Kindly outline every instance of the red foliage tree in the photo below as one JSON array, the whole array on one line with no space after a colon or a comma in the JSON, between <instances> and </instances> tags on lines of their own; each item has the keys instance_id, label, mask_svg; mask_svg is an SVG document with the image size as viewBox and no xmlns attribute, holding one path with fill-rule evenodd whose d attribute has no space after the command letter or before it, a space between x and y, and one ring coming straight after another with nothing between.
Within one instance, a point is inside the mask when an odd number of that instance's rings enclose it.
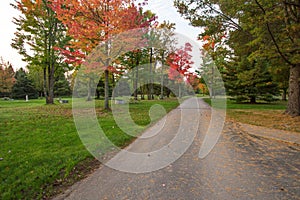
<instances>
[{"instance_id":1,"label":"red foliage tree","mask_svg":"<svg viewBox=\"0 0 300 200\"><path fill-rule=\"evenodd\" d=\"M186 76L187 78L186 80L187 84L188 84L192 87L194 91L198 90L199 88L200 81L198 76L194 73L190 72L192 73L190 73Z\"/></svg>"},{"instance_id":2,"label":"red foliage tree","mask_svg":"<svg viewBox=\"0 0 300 200\"><path fill-rule=\"evenodd\" d=\"M178 49L170 54L169 55L167 59L167 63L170 67L168 75L170 80L174 80L178 85L179 94L179 98L181 98L181 83L187 80L188 77L191 72L189 70L192 66L195 63L191 60L192 56L191 57L190 52L192 52L192 46L190 43L186 43L184 47Z\"/></svg>"},{"instance_id":3,"label":"red foliage tree","mask_svg":"<svg viewBox=\"0 0 300 200\"><path fill-rule=\"evenodd\" d=\"M192 46L190 43L186 43L185 46L185 47L178 49L170 54L169 55L167 59L167 63L170 67L168 75L169 77L169 79L173 80L179 83L183 82L185 77L189 74L189 70L195 62L191 61L192 56L188 53L191 52L192 52Z\"/></svg>"},{"instance_id":4,"label":"red foliage tree","mask_svg":"<svg viewBox=\"0 0 300 200\"><path fill-rule=\"evenodd\" d=\"M68 29L68 35L72 37L73 39L70 44L63 49L59 49L66 58L66 62L75 64L76 65L80 65L91 51L103 41L107 42L111 37L118 34L132 29L146 27L155 19L155 17L147 18L147 12L143 14L141 4L137 6L134 4L135 0L50 0L52 5L51 8L56 12L58 19L62 21ZM109 62L105 62L106 69L104 70L105 74L105 109L109 109L108 98L108 84L109 70L113 68L108 66Z\"/></svg>"},{"instance_id":5,"label":"red foliage tree","mask_svg":"<svg viewBox=\"0 0 300 200\"><path fill-rule=\"evenodd\" d=\"M62 54L65 56L68 63L72 63L76 65L81 64L87 54L91 52L94 48L100 44L100 41L106 41L112 36L128 30L136 28L147 27L154 18L145 21L145 15L148 13L142 13L142 8L135 5L133 0L55 0L50 0L52 9L54 10L57 15L58 19L62 21L68 29L68 35L75 39L64 49L60 49Z\"/></svg>"}]
</instances>

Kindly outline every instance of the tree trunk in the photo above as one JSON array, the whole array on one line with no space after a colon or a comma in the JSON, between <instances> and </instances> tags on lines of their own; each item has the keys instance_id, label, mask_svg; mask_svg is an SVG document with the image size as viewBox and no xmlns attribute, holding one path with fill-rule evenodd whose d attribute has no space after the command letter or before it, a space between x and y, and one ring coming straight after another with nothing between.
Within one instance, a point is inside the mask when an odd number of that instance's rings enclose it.
<instances>
[{"instance_id":1,"label":"tree trunk","mask_svg":"<svg viewBox=\"0 0 300 200\"><path fill-rule=\"evenodd\" d=\"M287 101L287 88L283 88L282 99L282 101Z\"/></svg>"},{"instance_id":2,"label":"tree trunk","mask_svg":"<svg viewBox=\"0 0 300 200\"><path fill-rule=\"evenodd\" d=\"M115 98L114 89L116 85L115 81L115 77L113 72L111 72L112 80L112 89L113 87L112 91L113 89L112 94L112 99L115 100Z\"/></svg>"},{"instance_id":3,"label":"tree trunk","mask_svg":"<svg viewBox=\"0 0 300 200\"><path fill-rule=\"evenodd\" d=\"M98 90L96 90L96 98L99 99L100 99L100 91Z\"/></svg>"},{"instance_id":4,"label":"tree trunk","mask_svg":"<svg viewBox=\"0 0 300 200\"><path fill-rule=\"evenodd\" d=\"M104 91L105 95L104 100L104 109L106 110L110 110L109 103L109 72L107 68L108 68L110 60L109 57L110 53L109 49L110 51L109 45L110 41L106 41L105 45L105 49L106 53L105 51L107 57L105 62L105 66L106 68L104 72L105 76L104 87Z\"/></svg>"},{"instance_id":5,"label":"tree trunk","mask_svg":"<svg viewBox=\"0 0 300 200\"><path fill-rule=\"evenodd\" d=\"M164 66L164 50L162 53L162 59L161 74L161 88L160 95L160 99L163 99L164 97L164 70L163 72Z\"/></svg>"},{"instance_id":6,"label":"tree trunk","mask_svg":"<svg viewBox=\"0 0 300 200\"><path fill-rule=\"evenodd\" d=\"M179 83L178 88L179 92L178 90L178 95L180 99L182 98L182 94L180 93L182 93L181 88L181 83Z\"/></svg>"},{"instance_id":7,"label":"tree trunk","mask_svg":"<svg viewBox=\"0 0 300 200\"><path fill-rule=\"evenodd\" d=\"M289 94L288 103L286 111L286 113L292 116L299 116L300 114L300 64L294 66L291 66L290 70L289 85Z\"/></svg>"},{"instance_id":8,"label":"tree trunk","mask_svg":"<svg viewBox=\"0 0 300 200\"><path fill-rule=\"evenodd\" d=\"M149 70L150 76L149 87L148 96L148 100L153 100L153 84L152 75L152 71L153 55L153 49L151 46L150 51L150 61L149 59L150 63Z\"/></svg>"},{"instance_id":9,"label":"tree trunk","mask_svg":"<svg viewBox=\"0 0 300 200\"><path fill-rule=\"evenodd\" d=\"M55 68L54 63L52 63L50 71L49 80L50 78L49 83L49 93L48 100L48 104L53 104L54 102L54 85L55 79L54 75L55 73Z\"/></svg>"},{"instance_id":10,"label":"tree trunk","mask_svg":"<svg viewBox=\"0 0 300 200\"><path fill-rule=\"evenodd\" d=\"M255 96L251 96L250 98L250 102L251 104L255 104L256 102L256 97Z\"/></svg>"},{"instance_id":11,"label":"tree trunk","mask_svg":"<svg viewBox=\"0 0 300 200\"><path fill-rule=\"evenodd\" d=\"M43 70L43 85L44 95L46 99L46 104L48 104L48 100L47 87L47 73L46 66Z\"/></svg>"},{"instance_id":12,"label":"tree trunk","mask_svg":"<svg viewBox=\"0 0 300 200\"><path fill-rule=\"evenodd\" d=\"M104 88L105 93L105 97L104 108L105 110L109 110L110 109L109 106L109 72L107 68L104 72L105 74L105 90Z\"/></svg>"},{"instance_id":13,"label":"tree trunk","mask_svg":"<svg viewBox=\"0 0 300 200\"><path fill-rule=\"evenodd\" d=\"M89 78L88 85L88 94L87 101L91 101L92 100L91 95L91 78Z\"/></svg>"},{"instance_id":14,"label":"tree trunk","mask_svg":"<svg viewBox=\"0 0 300 200\"><path fill-rule=\"evenodd\" d=\"M134 100L138 100L138 90L137 92L138 88L138 64L135 68L136 70L134 84Z\"/></svg>"},{"instance_id":15,"label":"tree trunk","mask_svg":"<svg viewBox=\"0 0 300 200\"><path fill-rule=\"evenodd\" d=\"M212 73L210 85L210 98L214 98L213 99L215 98L214 83L214 66L212 66Z\"/></svg>"}]
</instances>

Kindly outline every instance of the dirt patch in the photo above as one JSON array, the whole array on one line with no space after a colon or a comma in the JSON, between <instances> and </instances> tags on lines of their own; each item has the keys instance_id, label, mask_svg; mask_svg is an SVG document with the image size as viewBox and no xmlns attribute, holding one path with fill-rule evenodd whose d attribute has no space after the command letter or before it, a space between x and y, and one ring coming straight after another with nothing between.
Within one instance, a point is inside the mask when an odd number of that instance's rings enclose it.
<instances>
[{"instance_id":1,"label":"dirt patch","mask_svg":"<svg viewBox=\"0 0 300 200\"><path fill-rule=\"evenodd\" d=\"M60 178L56 179L56 181L50 185L45 186L43 189L44 190L42 199L48 200L51 199L67 190L70 187L77 182L87 177L100 167L101 164L97 159L93 158L87 158L75 166L68 175L66 178L64 170L61 171Z\"/></svg>"}]
</instances>

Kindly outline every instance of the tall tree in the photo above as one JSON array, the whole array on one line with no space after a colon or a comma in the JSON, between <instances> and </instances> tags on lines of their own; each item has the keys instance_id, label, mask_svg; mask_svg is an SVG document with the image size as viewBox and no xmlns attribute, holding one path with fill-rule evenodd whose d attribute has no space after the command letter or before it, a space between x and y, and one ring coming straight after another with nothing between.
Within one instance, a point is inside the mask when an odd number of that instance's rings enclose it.
<instances>
[{"instance_id":1,"label":"tall tree","mask_svg":"<svg viewBox=\"0 0 300 200\"><path fill-rule=\"evenodd\" d=\"M185 81L184 77L185 78L190 74L189 70L192 66L193 62L191 59L192 57L189 52L192 52L192 46L190 43L186 43L185 46L178 49L174 52L170 54L169 55L167 59L167 63L170 67L169 74L168 72L169 78L170 80L174 80L178 85L178 97L180 98L182 97L181 88L181 84Z\"/></svg>"},{"instance_id":2,"label":"tall tree","mask_svg":"<svg viewBox=\"0 0 300 200\"><path fill-rule=\"evenodd\" d=\"M255 46L256 48L252 50L249 58L254 60L263 59L276 60L280 59L289 66L289 97L286 112L291 115L300 115L300 88L299 84L300 72L300 60L299 56L300 42L300 28L299 24L300 20L300 5L298 1L292 0L276 0L272 1L264 0L245 1L247 0L231 1L221 1L207 0L203 1L185 0L175 0L175 5L180 13L190 20L194 26L209 27L207 34L213 34L210 32L236 31L242 34L247 34L249 48Z\"/></svg>"},{"instance_id":3,"label":"tall tree","mask_svg":"<svg viewBox=\"0 0 300 200\"><path fill-rule=\"evenodd\" d=\"M22 13L18 18L14 18L14 22L17 26L17 31L12 43L12 47L18 50L23 57L23 60L27 62L29 66L37 66L43 68L43 88L47 104L54 104L54 93L55 73L56 69L62 66L61 62L61 58L56 51L55 53L54 47L60 47L66 44L70 38L66 36L64 25L57 19L56 15L49 6L49 1L45 0L20 0L11 5Z\"/></svg>"},{"instance_id":4,"label":"tall tree","mask_svg":"<svg viewBox=\"0 0 300 200\"><path fill-rule=\"evenodd\" d=\"M159 24L157 28L158 28L158 39L160 42L161 49L159 49L158 56L157 56L161 62L161 81L160 79L161 86L161 90L160 99L162 99L164 98L164 94L165 84L164 86L165 78L165 68L164 66L166 62L167 55L172 52L175 51L175 47L176 43L174 36L175 27L175 23L172 23L164 21L163 23Z\"/></svg>"},{"instance_id":5,"label":"tall tree","mask_svg":"<svg viewBox=\"0 0 300 200\"><path fill-rule=\"evenodd\" d=\"M112 36L131 29L143 27L147 27L149 24L154 18L150 20L144 17L144 13L142 13L142 9L134 5L134 0L113 0L115 1L107 0L50 0L52 3L52 9L57 13L58 17L68 28L68 34L74 38L69 46L66 46L62 51L70 57L69 61L80 65L87 55L102 41L104 41L106 46L105 50L106 54L105 59L102 64L106 69L104 70L105 78L105 101L104 105L105 109L109 109L109 67L111 63L110 56L110 39Z\"/></svg>"},{"instance_id":6,"label":"tall tree","mask_svg":"<svg viewBox=\"0 0 300 200\"><path fill-rule=\"evenodd\" d=\"M222 71L225 58L224 55L224 50L226 53L226 49L222 48L223 41L222 41L225 37L225 33L221 32L219 33L215 33L211 35L203 35L199 36L199 39L202 40L203 44L203 49L201 53L202 55L203 64L200 75L204 78L208 87L210 95L211 98L215 98L216 94L219 94L218 90L220 90L222 86L220 85L222 81L218 75L217 77L217 71ZM208 28L205 29L208 31Z\"/></svg>"}]
</instances>

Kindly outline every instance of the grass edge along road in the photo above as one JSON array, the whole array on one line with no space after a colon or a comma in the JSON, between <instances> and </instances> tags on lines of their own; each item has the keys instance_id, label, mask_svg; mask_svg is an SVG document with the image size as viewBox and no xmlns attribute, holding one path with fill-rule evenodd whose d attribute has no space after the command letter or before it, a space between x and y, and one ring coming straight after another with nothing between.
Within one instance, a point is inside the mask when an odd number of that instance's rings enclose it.
<instances>
[{"instance_id":1,"label":"grass edge along road","mask_svg":"<svg viewBox=\"0 0 300 200\"><path fill-rule=\"evenodd\" d=\"M266 127L271 128L283 130L287 131L300 132L300 117L292 117L288 115L284 114L286 108L287 102L285 101L278 101L270 103L266 103L260 102L256 104L244 103L236 103L235 101L227 99L227 106L226 108L227 120L231 120L243 123ZM211 105L211 99L207 97L203 98L205 102ZM214 99L216 107L218 109L218 99Z\"/></svg>"},{"instance_id":2,"label":"grass edge along road","mask_svg":"<svg viewBox=\"0 0 300 200\"><path fill-rule=\"evenodd\" d=\"M73 120L71 103L65 104L45 105L44 100L16 101L4 101L0 100L0 158L3 158L0 162L0 199L47 199L54 195L85 176L94 166L99 166L99 162L96 161L85 148L78 135ZM110 140L119 146L122 147L130 143L134 138L123 133L116 125L111 112L102 110L103 100L96 100L96 109L99 122ZM136 103L130 104L130 113L135 122L146 127L150 121L148 111L152 105L158 104L164 107L168 112L180 105L176 99L168 99L160 101L156 100L148 101L141 101Z\"/></svg>"}]
</instances>

